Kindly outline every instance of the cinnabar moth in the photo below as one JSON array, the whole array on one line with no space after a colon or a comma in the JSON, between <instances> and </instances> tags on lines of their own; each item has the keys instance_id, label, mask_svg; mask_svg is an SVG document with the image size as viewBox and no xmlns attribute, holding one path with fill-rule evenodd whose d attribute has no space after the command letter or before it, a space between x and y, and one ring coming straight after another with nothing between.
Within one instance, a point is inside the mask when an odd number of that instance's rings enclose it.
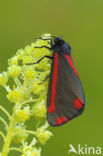
<instances>
[{"instance_id":1,"label":"cinnabar moth","mask_svg":"<svg viewBox=\"0 0 103 156\"><path fill-rule=\"evenodd\" d=\"M53 37L49 39L44 39L40 38L38 39L46 40L50 40L51 49L50 47L43 46L41 47L35 47L38 48L47 48L51 50L53 50L53 56L51 57L46 55L41 58L36 62L35 63L31 63L29 64L34 64L38 63L43 59L46 57L53 60L51 66L51 70L49 80L48 92L47 97L47 117L49 124L55 127L58 126L62 125L74 118L78 116L82 113L84 109L86 104L85 99L85 97L82 85L75 67L72 60L71 53L71 47L63 40L59 37ZM47 79L46 77L45 81Z\"/></svg>"}]
</instances>

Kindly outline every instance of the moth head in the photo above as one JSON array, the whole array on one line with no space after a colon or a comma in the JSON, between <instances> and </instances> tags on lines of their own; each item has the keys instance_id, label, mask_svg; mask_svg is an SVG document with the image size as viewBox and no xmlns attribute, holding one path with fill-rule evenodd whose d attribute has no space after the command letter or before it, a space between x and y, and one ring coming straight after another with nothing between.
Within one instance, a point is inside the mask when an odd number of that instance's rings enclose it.
<instances>
[{"instance_id":1,"label":"moth head","mask_svg":"<svg viewBox=\"0 0 103 156\"><path fill-rule=\"evenodd\" d=\"M60 37L55 37L54 40L55 45L59 45L63 43L64 43L64 39L63 41Z\"/></svg>"}]
</instances>

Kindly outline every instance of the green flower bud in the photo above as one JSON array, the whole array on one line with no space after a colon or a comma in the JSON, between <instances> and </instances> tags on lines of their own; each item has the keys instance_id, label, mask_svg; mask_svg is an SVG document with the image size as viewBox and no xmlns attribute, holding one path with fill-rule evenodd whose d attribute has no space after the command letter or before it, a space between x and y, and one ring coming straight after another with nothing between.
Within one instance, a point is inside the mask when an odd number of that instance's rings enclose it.
<instances>
[{"instance_id":1,"label":"green flower bud","mask_svg":"<svg viewBox=\"0 0 103 156\"><path fill-rule=\"evenodd\" d=\"M18 58L19 57L15 56L10 59L8 61L9 66L16 65L17 67L18 63Z\"/></svg>"},{"instance_id":2,"label":"green flower bud","mask_svg":"<svg viewBox=\"0 0 103 156\"><path fill-rule=\"evenodd\" d=\"M34 104L33 108L32 109L32 114L36 119L40 120L46 117L46 112L47 114L46 108L45 101L43 100L39 103Z\"/></svg>"},{"instance_id":3,"label":"green flower bud","mask_svg":"<svg viewBox=\"0 0 103 156\"><path fill-rule=\"evenodd\" d=\"M52 135L52 133L51 132L47 130L42 132L41 130L37 129L36 136L41 144L44 145L45 145L45 144L48 140L48 138L49 140Z\"/></svg>"},{"instance_id":4,"label":"green flower bud","mask_svg":"<svg viewBox=\"0 0 103 156\"><path fill-rule=\"evenodd\" d=\"M19 66L13 65L10 67L8 67L8 73L10 77L14 78L19 76L21 72L21 67Z\"/></svg>"},{"instance_id":5,"label":"green flower bud","mask_svg":"<svg viewBox=\"0 0 103 156\"><path fill-rule=\"evenodd\" d=\"M11 90L8 94L7 96L10 101L14 103L21 102L22 98L22 94L21 91L17 90Z\"/></svg>"}]
</instances>

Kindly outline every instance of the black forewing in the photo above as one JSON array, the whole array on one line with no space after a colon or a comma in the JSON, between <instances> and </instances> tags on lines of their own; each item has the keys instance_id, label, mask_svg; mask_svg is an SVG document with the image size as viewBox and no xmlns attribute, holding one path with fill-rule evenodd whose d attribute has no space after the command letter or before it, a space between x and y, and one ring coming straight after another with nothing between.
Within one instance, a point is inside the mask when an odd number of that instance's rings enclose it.
<instances>
[{"instance_id":1,"label":"black forewing","mask_svg":"<svg viewBox=\"0 0 103 156\"><path fill-rule=\"evenodd\" d=\"M51 124L53 126L58 126L65 123L70 120L78 116L83 112L85 105L85 97L82 85L80 80L75 73L73 69L65 56L66 55L58 55L58 71L56 87L56 92L55 105L56 111L47 114L49 124ZM47 104L47 110L50 105L51 95L52 78L54 65L53 62L51 68L51 73L50 78L48 91ZM73 104L76 98L80 98L82 101L83 106L82 107L80 110L76 109ZM67 121L60 124L58 124L56 123L57 119L61 117L61 116L65 118L66 120Z\"/></svg>"}]
</instances>

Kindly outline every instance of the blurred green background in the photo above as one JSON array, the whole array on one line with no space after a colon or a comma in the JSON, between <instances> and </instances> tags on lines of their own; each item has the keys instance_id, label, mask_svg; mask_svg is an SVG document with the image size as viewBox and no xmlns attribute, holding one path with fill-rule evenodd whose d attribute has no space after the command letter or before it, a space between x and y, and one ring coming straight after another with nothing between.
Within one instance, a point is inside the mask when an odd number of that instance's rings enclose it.
<instances>
[{"instance_id":1,"label":"blurred green background","mask_svg":"<svg viewBox=\"0 0 103 156\"><path fill-rule=\"evenodd\" d=\"M103 149L103 126L102 122L103 118L103 0L51 0L53 1L45 0L8 0L0 1L0 72L6 70L7 66L7 59L14 55L19 48L24 48L28 44L33 43L33 37L38 36L44 33L51 33L56 36L64 34L64 39L71 45L72 49L72 53L74 62L79 74L83 84L86 96L87 106L82 116L71 121L67 124L61 127L55 128L50 127L49 129L53 132L54 135L43 148L42 156L68 156L69 144L73 144L76 149L78 144L92 146L101 146ZM0 103L10 110L11 105L8 105L8 101L5 97L5 92L0 86ZM2 147L1 138L0 140L0 147ZM18 156L18 154L15 155Z\"/></svg>"}]
</instances>

